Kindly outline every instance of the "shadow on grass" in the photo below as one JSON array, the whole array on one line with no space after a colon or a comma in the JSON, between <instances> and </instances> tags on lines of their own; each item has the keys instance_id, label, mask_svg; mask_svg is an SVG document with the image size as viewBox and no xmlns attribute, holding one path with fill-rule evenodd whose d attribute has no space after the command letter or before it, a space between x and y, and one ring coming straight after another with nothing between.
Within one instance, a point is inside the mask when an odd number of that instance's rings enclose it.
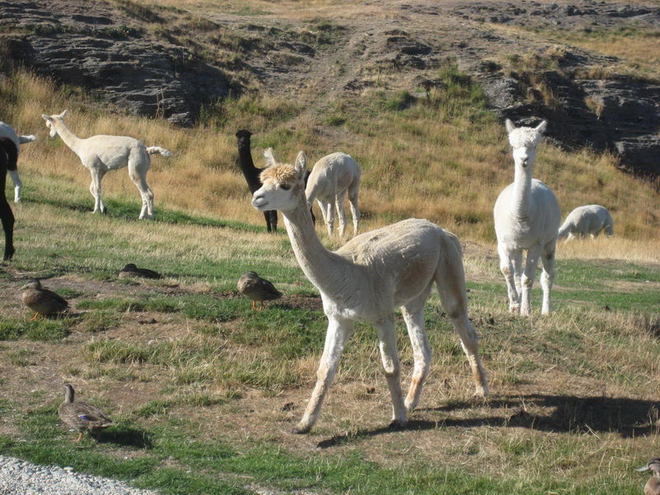
<instances>
[{"instance_id":1,"label":"shadow on grass","mask_svg":"<svg viewBox=\"0 0 660 495\"><path fill-rule=\"evenodd\" d=\"M579 397L564 395L550 395L533 394L511 397L495 397L484 404L491 409L503 409L500 414L469 418L459 418L443 417L436 420L410 420L405 430L428 430L451 427L477 427L481 426L502 427L520 427L543 431L559 433L610 432L618 433L624 438L628 438L647 435L659 430L660 401L651 401L623 398L595 397ZM348 443L355 440L393 432L392 427L384 427L371 430L359 430L354 433L346 433L334 436L318 443L318 448L327 448ZM456 411L475 407L475 401L460 401L436 408L419 409L417 413L435 413ZM547 414L535 414L527 411L532 408L547 408L552 410Z\"/></svg>"},{"instance_id":2,"label":"shadow on grass","mask_svg":"<svg viewBox=\"0 0 660 495\"><path fill-rule=\"evenodd\" d=\"M97 443L108 443L137 448L150 449L153 445L150 434L144 430L127 427L117 426L111 428L97 431L93 435Z\"/></svg>"},{"instance_id":3,"label":"shadow on grass","mask_svg":"<svg viewBox=\"0 0 660 495\"><path fill-rule=\"evenodd\" d=\"M148 221L176 224L186 224L211 227L228 228L250 232L261 232L265 231L265 227L260 227L236 221L230 221L186 214L180 211L160 208L154 213L154 218ZM105 215L112 218L117 218L129 221L138 221L140 205L137 201L135 205L113 199L104 200L106 207ZM83 203L73 200L69 201L60 199L42 198L37 200L28 198L24 202L29 202L67 209L78 212L84 212L92 214L92 209L93 203Z\"/></svg>"}]
</instances>

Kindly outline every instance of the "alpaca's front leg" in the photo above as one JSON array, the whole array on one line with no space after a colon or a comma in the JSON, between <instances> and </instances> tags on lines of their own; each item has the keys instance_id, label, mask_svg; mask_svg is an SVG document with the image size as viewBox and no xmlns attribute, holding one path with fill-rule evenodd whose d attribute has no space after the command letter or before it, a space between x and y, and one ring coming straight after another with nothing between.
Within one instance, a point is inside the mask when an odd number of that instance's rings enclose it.
<instances>
[{"instance_id":1,"label":"alpaca's front leg","mask_svg":"<svg viewBox=\"0 0 660 495\"><path fill-rule=\"evenodd\" d=\"M538 245L528 249L525 265L525 269L521 278L521 285L522 287L520 313L524 316L529 316L531 312L531 301L530 303L532 289L541 249Z\"/></svg>"},{"instance_id":2,"label":"alpaca's front leg","mask_svg":"<svg viewBox=\"0 0 660 495\"><path fill-rule=\"evenodd\" d=\"M6 200L4 194L0 194L0 215L5 237L5 246L4 250L3 261L7 261L11 260L15 251L13 243L13 231L15 220L9 204ZM3 182L2 187L4 187L4 179L0 182Z\"/></svg>"},{"instance_id":3,"label":"alpaca's front leg","mask_svg":"<svg viewBox=\"0 0 660 495\"><path fill-rule=\"evenodd\" d=\"M513 261L516 255L513 251L508 249L502 244L498 244L498 252L500 260L500 270L504 276L507 287L509 303L509 308L510 312L517 313L520 307L519 294L517 290L514 275L515 277L514 263Z\"/></svg>"},{"instance_id":4,"label":"alpaca's front leg","mask_svg":"<svg viewBox=\"0 0 660 495\"><path fill-rule=\"evenodd\" d=\"M95 200L95 204L94 208L93 213L99 212L104 213L105 211L105 207L102 201L102 195L101 182L103 175L97 168L91 167L91 173L92 181L90 185L90 192Z\"/></svg>"},{"instance_id":5,"label":"alpaca's front leg","mask_svg":"<svg viewBox=\"0 0 660 495\"><path fill-rule=\"evenodd\" d=\"M552 248L548 248L541 258L543 267L543 270L540 281L543 293L542 308L541 314L549 314L551 310L551 290L553 285L555 274L555 245L553 244Z\"/></svg>"},{"instance_id":6,"label":"alpaca's front leg","mask_svg":"<svg viewBox=\"0 0 660 495\"><path fill-rule=\"evenodd\" d=\"M393 410L392 422L392 426L402 427L407 424L407 413L403 398L400 381L400 368L396 342L395 327L393 319L386 319L376 323L379 339L379 346L381 354L384 371L390 392Z\"/></svg>"},{"instance_id":7,"label":"alpaca's front leg","mask_svg":"<svg viewBox=\"0 0 660 495\"><path fill-rule=\"evenodd\" d=\"M332 233L334 228L334 214L335 216L333 201L329 201L324 204L326 211L326 224L329 237L332 237Z\"/></svg>"},{"instance_id":8,"label":"alpaca's front leg","mask_svg":"<svg viewBox=\"0 0 660 495\"><path fill-rule=\"evenodd\" d=\"M344 193L335 195L335 205L337 213L339 226L339 233L340 237L343 237L345 233L346 221L345 215L344 200Z\"/></svg>"},{"instance_id":9,"label":"alpaca's front leg","mask_svg":"<svg viewBox=\"0 0 660 495\"><path fill-rule=\"evenodd\" d=\"M317 381L309 401L302 419L293 431L296 433L308 433L317 420L324 399L331 385L341 358L346 340L350 337L353 331L353 322L339 319L333 316L328 316L329 321L328 326L323 353L317 373Z\"/></svg>"}]
</instances>

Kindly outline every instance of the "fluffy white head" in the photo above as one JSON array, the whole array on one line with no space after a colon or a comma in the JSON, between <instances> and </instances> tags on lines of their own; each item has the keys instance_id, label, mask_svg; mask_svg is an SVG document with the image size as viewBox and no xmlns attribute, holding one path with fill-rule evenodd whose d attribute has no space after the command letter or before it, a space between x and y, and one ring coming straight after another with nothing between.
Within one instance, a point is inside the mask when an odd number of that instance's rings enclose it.
<instances>
[{"instance_id":1,"label":"fluffy white head","mask_svg":"<svg viewBox=\"0 0 660 495\"><path fill-rule=\"evenodd\" d=\"M293 166L276 162L270 148L266 157L270 166L261 172L260 178L263 186L253 193L252 206L261 211L271 210L290 211L299 206L301 196L304 202L304 179L306 164L306 156L304 151L300 151Z\"/></svg>"},{"instance_id":2,"label":"fluffy white head","mask_svg":"<svg viewBox=\"0 0 660 495\"><path fill-rule=\"evenodd\" d=\"M542 140L543 134L547 127L547 121L543 121L536 128L528 127L522 127L516 128L512 121L508 119L505 122L514 160L516 166L520 166L526 168L534 163L536 154L536 147Z\"/></svg>"},{"instance_id":3,"label":"fluffy white head","mask_svg":"<svg viewBox=\"0 0 660 495\"><path fill-rule=\"evenodd\" d=\"M65 110L59 114L50 115L42 114L42 118L46 121L46 124L49 130L49 135L52 139L57 135L57 131L54 125L55 120L63 121L64 117L68 111Z\"/></svg>"}]
</instances>

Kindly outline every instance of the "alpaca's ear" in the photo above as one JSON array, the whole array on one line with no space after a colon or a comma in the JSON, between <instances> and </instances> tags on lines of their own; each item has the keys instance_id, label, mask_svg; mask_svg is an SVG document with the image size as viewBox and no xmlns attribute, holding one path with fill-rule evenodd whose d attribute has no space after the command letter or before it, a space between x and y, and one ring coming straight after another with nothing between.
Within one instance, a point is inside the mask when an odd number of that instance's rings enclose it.
<instances>
[{"instance_id":1,"label":"alpaca's ear","mask_svg":"<svg viewBox=\"0 0 660 495\"><path fill-rule=\"evenodd\" d=\"M62 119L64 118L68 111L69 110L64 110L64 111L60 113L57 117L58 117Z\"/></svg>"},{"instance_id":2,"label":"alpaca's ear","mask_svg":"<svg viewBox=\"0 0 660 495\"><path fill-rule=\"evenodd\" d=\"M46 121L48 122L52 122L52 118L48 115L44 114L42 114L42 118Z\"/></svg>"},{"instance_id":3,"label":"alpaca's ear","mask_svg":"<svg viewBox=\"0 0 660 495\"><path fill-rule=\"evenodd\" d=\"M264 152L264 157L266 161L267 166L272 166L276 164L276 161L273 152L272 148L268 147Z\"/></svg>"},{"instance_id":4,"label":"alpaca's ear","mask_svg":"<svg viewBox=\"0 0 660 495\"><path fill-rule=\"evenodd\" d=\"M512 121L510 119L506 119L505 122L505 126L508 133L511 133L516 128Z\"/></svg>"},{"instance_id":5,"label":"alpaca's ear","mask_svg":"<svg viewBox=\"0 0 660 495\"><path fill-rule=\"evenodd\" d=\"M535 128L536 131L540 133L544 133L546 131L547 127L547 122L548 121L544 120Z\"/></svg>"},{"instance_id":6,"label":"alpaca's ear","mask_svg":"<svg viewBox=\"0 0 660 495\"><path fill-rule=\"evenodd\" d=\"M306 168L307 158L306 160L306 155L304 151L300 151L297 156L294 167L295 167L297 173L303 176Z\"/></svg>"}]
</instances>

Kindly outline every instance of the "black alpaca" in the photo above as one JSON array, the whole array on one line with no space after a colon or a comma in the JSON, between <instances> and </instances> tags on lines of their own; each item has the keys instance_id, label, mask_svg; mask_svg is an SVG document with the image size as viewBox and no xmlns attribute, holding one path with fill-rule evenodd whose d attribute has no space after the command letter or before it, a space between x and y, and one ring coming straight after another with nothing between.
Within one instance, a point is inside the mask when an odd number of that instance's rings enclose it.
<instances>
[{"instance_id":1,"label":"black alpaca","mask_svg":"<svg viewBox=\"0 0 660 495\"><path fill-rule=\"evenodd\" d=\"M238 146L238 159L237 164L241 169L248 185L250 192L253 193L262 186L259 176L262 169L255 167L251 154L251 145L250 141L251 133L247 130L239 130L236 134ZM270 211L264 211L265 220L268 232L275 232L277 229L277 213L274 209Z\"/></svg>"},{"instance_id":2,"label":"black alpaca","mask_svg":"<svg viewBox=\"0 0 660 495\"><path fill-rule=\"evenodd\" d=\"M16 146L11 139L2 137L0 140L0 216L5 236L5 240L4 261L10 260L14 254L13 237L14 216L5 195L6 178L8 170L15 171L17 168L17 159L18 151Z\"/></svg>"}]
</instances>

